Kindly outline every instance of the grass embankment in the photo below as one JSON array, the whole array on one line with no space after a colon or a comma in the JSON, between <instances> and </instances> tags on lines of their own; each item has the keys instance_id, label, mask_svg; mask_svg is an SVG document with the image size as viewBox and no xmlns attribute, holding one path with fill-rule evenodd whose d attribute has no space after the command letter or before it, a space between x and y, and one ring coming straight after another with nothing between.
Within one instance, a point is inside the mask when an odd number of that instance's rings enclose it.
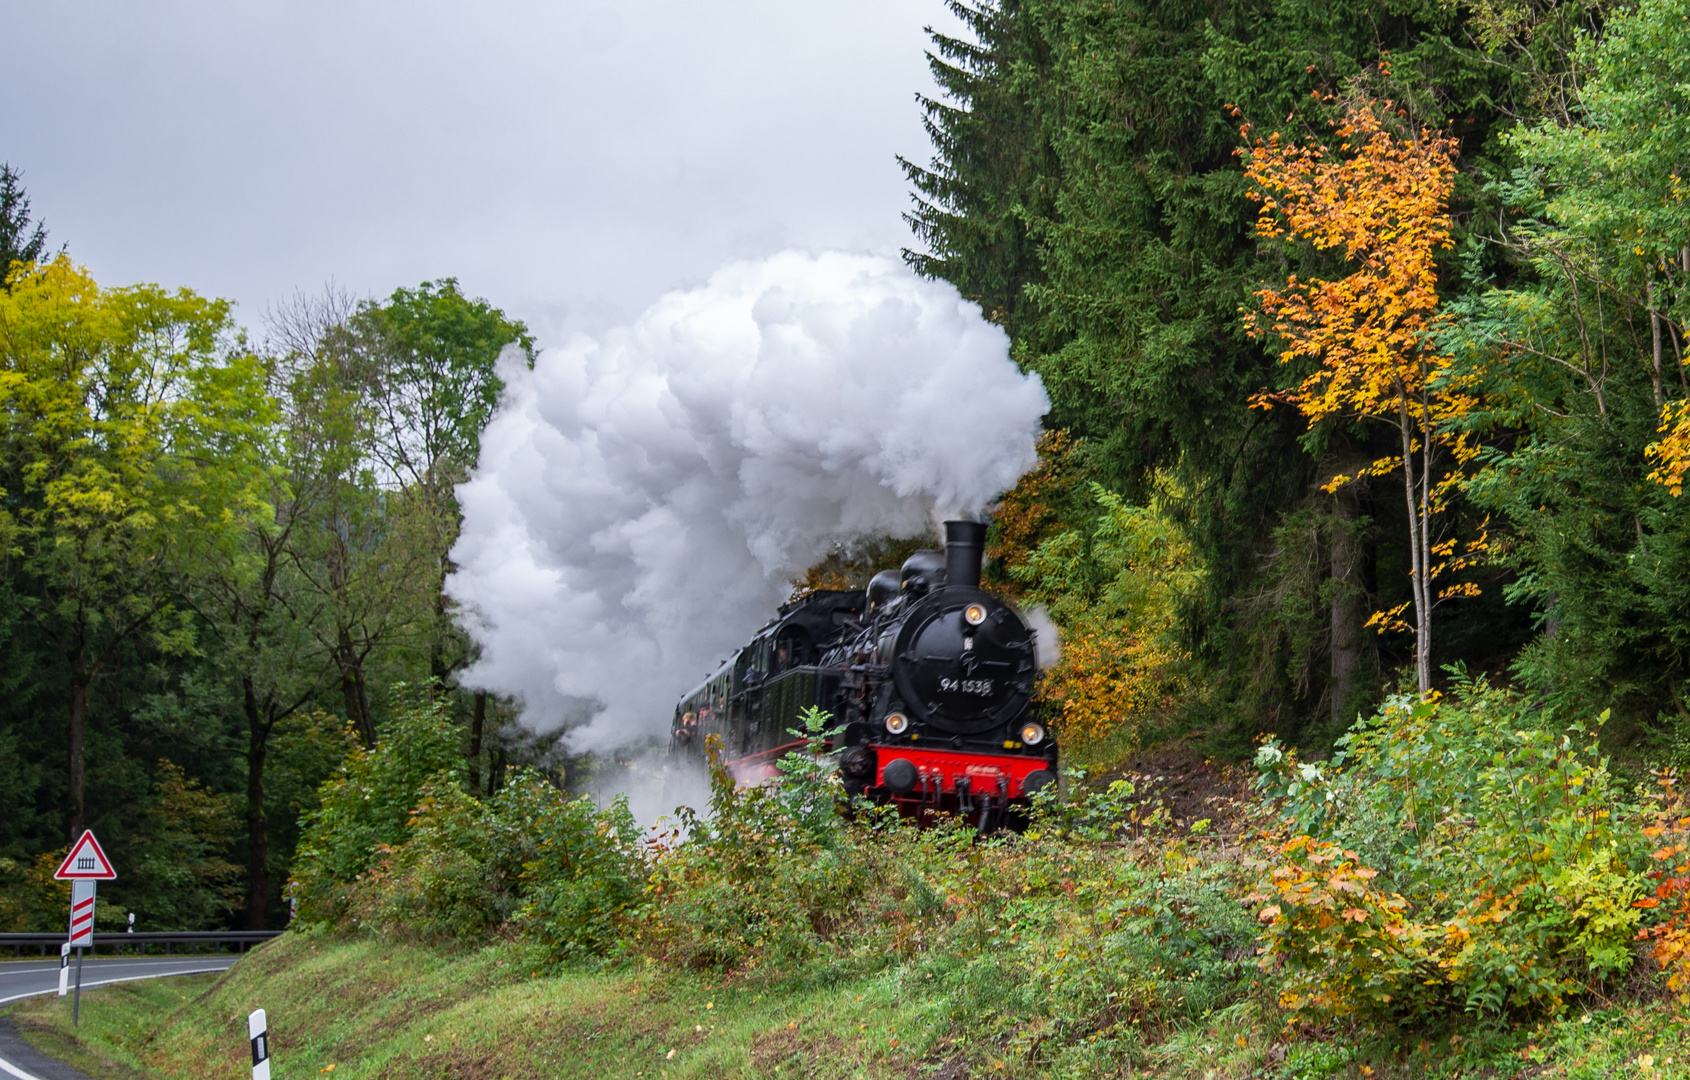
<instances>
[{"instance_id":1,"label":"grass embankment","mask_svg":"<svg viewBox=\"0 0 1690 1080\"><path fill-rule=\"evenodd\" d=\"M644 844L624 806L602 812L531 777L479 801L445 776L417 775L412 754L379 752L330 788L296 867L303 930L259 951L201 993L188 984L148 984L91 993L79 1051L96 1076L245 1077L245 1015L260 1005L271 1014L277 1077L830 1077L1037 1080L1105 1076L1232 1080L1690 1076L1690 798L1669 771L1629 785L1607 768L1591 724L1560 724L1512 695L1471 684L1443 702L1396 699L1347 737L1343 758L1309 763L1271 741L1256 754L1254 782L1172 754L1041 797L1025 834L981 841L961 822L918 832L868 810L844 821L823 759L792 755L784 783L740 791L718 770L709 816L684 839ZM68 1038L64 1003L47 999L20 1010L35 1039Z\"/></svg>"},{"instance_id":2,"label":"grass embankment","mask_svg":"<svg viewBox=\"0 0 1690 1080\"><path fill-rule=\"evenodd\" d=\"M227 976L156 980L87 992L80 1029L70 1029L68 1009L56 998L35 999L14 1011L30 1042L102 1079L249 1077L245 1017L259 1006L270 1016L275 1076L529 1078L554 1077L903 1076L924 1059L962 1060L934 1001L922 1002L895 974L846 985L779 991L727 988L691 977L656 974L644 967L621 973L542 976L514 969L510 952L498 947L458 956L418 947L292 935L252 954Z\"/></svg>"},{"instance_id":3,"label":"grass embankment","mask_svg":"<svg viewBox=\"0 0 1690 1080\"><path fill-rule=\"evenodd\" d=\"M234 1080L251 1076L244 1018L259 1006L271 1017L274 1077L407 1078L675 1078L755 1077L888 1078L1080 1077L1100 1075L1086 1054L1005 1053L1014 1033L997 1030L988 999L978 1028L967 1021L967 989L918 965L899 965L868 977L803 988L741 988L644 966L623 972L540 975L516 969L514 954L502 947L461 954L311 934L290 936L256 951L225 977L198 976L105 987L85 994L81 1027L72 1031L65 1002L49 997L21 1003L12 1012L29 1041L101 1080ZM1487 1022L1431 1034L1417 1044L1390 1044L1356 1033L1288 1031L1269 1002L1247 1001L1162 1031L1135 1054L1132 1075L1177 1078L1400 1078L1442 1076L1609 1078L1682 1076L1690 1057L1690 1013L1660 997L1607 1005L1591 1001L1532 1031Z\"/></svg>"},{"instance_id":4,"label":"grass embankment","mask_svg":"<svg viewBox=\"0 0 1690 1080\"><path fill-rule=\"evenodd\" d=\"M508 950L496 948L454 955L418 947L292 935L251 954L228 976L156 980L86 993L81 1028L71 1031L67 1009L57 998L38 999L18 1007L15 1016L29 1041L102 1077L250 1077L245 1016L262 1006L270 1016L274 1076L535 1078L546 1077L700 1077L809 1074L822 1062L836 1075L897 1076L934 1044L924 1010L901 1007L894 986L831 987L776 994L714 987L699 980L634 972L540 976L516 969Z\"/></svg>"},{"instance_id":5,"label":"grass embankment","mask_svg":"<svg viewBox=\"0 0 1690 1080\"><path fill-rule=\"evenodd\" d=\"M316 935L290 936L254 952L227 976L155 980L85 993L81 1027L72 1031L65 1003L50 997L24 1003L13 1013L29 1041L101 1079L249 1077L245 1017L260 1006L270 1017L274 1077L511 1078L869 1077L1027 1075L999 1056L997 1033L957 1027L953 994L923 992L930 973L911 966L832 985L782 989L733 987L640 965L627 972L542 975L514 970L510 951L498 947L460 955ZM1263 1047L1248 1037L1249 1023L1237 1013L1185 1032L1162 1052L1177 1076L1204 1060L1215 1075L1245 1076L1262 1063Z\"/></svg>"}]
</instances>

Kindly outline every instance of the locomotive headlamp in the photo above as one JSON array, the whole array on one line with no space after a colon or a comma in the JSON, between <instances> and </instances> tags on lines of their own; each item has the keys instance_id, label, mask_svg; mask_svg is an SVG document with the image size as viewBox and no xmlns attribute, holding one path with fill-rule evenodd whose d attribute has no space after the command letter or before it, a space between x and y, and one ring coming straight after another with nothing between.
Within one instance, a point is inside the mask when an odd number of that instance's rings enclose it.
<instances>
[{"instance_id":1,"label":"locomotive headlamp","mask_svg":"<svg viewBox=\"0 0 1690 1080\"><path fill-rule=\"evenodd\" d=\"M906 715L900 712L892 712L885 717L884 724L887 731L893 735L900 735L908 730L910 722Z\"/></svg>"},{"instance_id":2,"label":"locomotive headlamp","mask_svg":"<svg viewBox=\"0 0 1690 1080\"><path fill-rule=\"evenodd\" d=\"M978 603L968 604L964 611L964 619L970 626L977 626L984 622L987 616L987 612L984 606Z\"/></svg>"},{"instance_id":3,"label":"locomotive headlamp","mask_svg":"<svg viewBox=\"0 0 1690 1080\"><path fill-rule=\"evenodd\" d=\"M1045 738L1045 730L1041 725L1035 722L1027 722L1020 730L1020 739L1026 745L1031 746L1038 745Z\"/></svg>"}]
</instances>

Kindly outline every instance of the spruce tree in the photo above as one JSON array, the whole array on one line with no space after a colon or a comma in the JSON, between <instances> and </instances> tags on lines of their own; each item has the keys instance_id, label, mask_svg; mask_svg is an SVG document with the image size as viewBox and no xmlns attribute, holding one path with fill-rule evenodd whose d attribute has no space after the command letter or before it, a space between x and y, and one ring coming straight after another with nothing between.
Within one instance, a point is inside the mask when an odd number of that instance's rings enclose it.
<instances>
[{"instance_id":1,"label":"spruce tree","mask_svg":"<svg viewBox=\"0 0 1690 1080\"><path fill-rule=\"evenodd\" d=\"M917 96L936 155L927 169L900 156L898 160L915 189L915 209L904 217L927 251L904 250L904 258L919 274L952 283L1018 341L1036 326L1036 312L1026 297L1026 287L1044 278L1029 222L1052 213L1046 193L1056 188L1049 175L1057 166L1044 140L1037 89L1050 66L1049 49L1023 15L1021 0L949 0L949 8L973 33L973 41L928 31L935 48L927 54L932 75L942 90L941 97Z\"/></svg>"},{"instance_id":2,"label":"spruce tree","mask_svg":"<svg viewBox=\"0 0 1690 1080\"><path fill-rule=\"evenodd\" d=\"M1395 564L1375 550L1403 510L1363 482L1326 494L1320 482L1392 453L1378 428L1347 416L1309 428L1287 410L1250 409L1252 395L1295 379L1272 344L1248 340L1240 316L1267 282L1334 269L1257 242L1250 194L1238 159L1240 119L1293 134L1323 127L1344 95L1367 92L1398 101L1414 122L1451 130L1463 143L1456 199L1457 243L1496 214L1483 200L1482 178L1506 167L1498 135L1541 94L1530 73L1558 59L1485 38L1460 10L1433 3L1404 3L1387 20L1366 4L1255 0L1220 8L1176 0L953 0L966 35L934 35L930 61L943 100L921 99L936 158L926 170L904 163L916 203L909 220L924 251L906 256L919 272L950 281L1011 331L1017 361L1041 374L1053 405L1047 423L1082 439L1089 473L1133 501L1170 479L1182 496L1173 505L1205 561L1208 595L1187 614L1188 645L1234 683L1219 692L1254 724L1289 731L1316 717L1338 729L1354 715L1358 665L1379 639L1359 632L1366 610L1405 599L1406 581L1367 568ZM1499 640L1500 589L1481 600L1450 605L1448 617L1491 627L1472 647ZM1543 32L1525 35L1531 49L1562 35L1552 14L1537 13Z\"/></svg>"},{"instance_id":3,"label":"spruce tree","mask_svg":"<svg viewBox=\"0 0 1690 1080\"><path fill-rule=\"evenodd\" d=\"M6 163L0 163L0 288L10 277L10 269L15 262L34 264L40 262L46 247L47 232L41 222L31 223L29 198L21 183L22 173Z\"/></svg>"}]
</instances>

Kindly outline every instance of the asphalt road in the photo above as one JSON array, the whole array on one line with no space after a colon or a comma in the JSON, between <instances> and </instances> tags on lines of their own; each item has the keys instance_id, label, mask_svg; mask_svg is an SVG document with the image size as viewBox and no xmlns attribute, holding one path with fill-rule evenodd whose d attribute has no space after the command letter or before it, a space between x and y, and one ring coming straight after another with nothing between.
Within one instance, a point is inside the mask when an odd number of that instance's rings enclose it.
<instances>
[{"instance_id":1,"label":"asphalt road","mask_svg":"<svg viewBox=\"0 0 1690 1080\"><path fill-rule=\"evenodd\" d=\"M239 959L238 954L177 957L102 957L85 959L81 984L84 989L112 983L169 976L224 971ZM0 1018L0 1080L88 1080L82 1073L33 1050L18 1035L9 1018ZM57 992L59 964L57 959L0 962L0 1007L22 998ZM72 960L72 983L74 987L75 968Z\"/></svg>"}]
</instances>

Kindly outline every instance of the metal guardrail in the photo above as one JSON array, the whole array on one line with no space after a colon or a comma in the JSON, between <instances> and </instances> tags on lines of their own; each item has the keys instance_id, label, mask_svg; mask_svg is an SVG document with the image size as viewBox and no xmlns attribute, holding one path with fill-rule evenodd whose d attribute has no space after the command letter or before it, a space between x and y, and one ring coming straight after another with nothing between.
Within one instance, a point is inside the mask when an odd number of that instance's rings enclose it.
<instances>
[{"instance_id":1,"label":"metal guardrail","mask_svg":"<svg viewBox=\"0 0 1690 1080\"><path fill-rule=\"evenodd\" d=\"M94 944L88 954L97 956L104 947L109 955L125 952L143 953L153 951L149 946L161 946L164 955L171 955L173 948L183 953L202 952L209 946L214 951L222 951L218 946L233 946L235 951L243 952L255 945L279 937L282 931L212 931L208 932L118 932L93 934ZM67 935L63 933L0 933L0 950L11 947L14 957L25 955L26 950L36 949L41 956L56 956Z\"/></svg>"}]
</instances>

